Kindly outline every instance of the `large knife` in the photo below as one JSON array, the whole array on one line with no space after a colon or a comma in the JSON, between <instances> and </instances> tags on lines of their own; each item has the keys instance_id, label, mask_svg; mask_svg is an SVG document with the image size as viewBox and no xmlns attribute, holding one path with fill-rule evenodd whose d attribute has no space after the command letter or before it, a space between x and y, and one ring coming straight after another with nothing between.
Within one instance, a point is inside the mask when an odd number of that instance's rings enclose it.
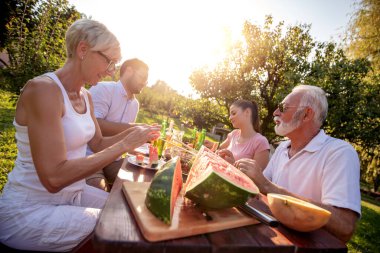
<instances>
[{"instance_id":1,"label":"large knife","mask_svg":"<svg viewBox=\"0 0 380 253\"><path fill-rule=\"evenodd\" d=\"M243 204L245 205L238 206L238 210L239 209L250 215L254 216L256 219L265 224L270 226L271 227L276 227L279 225L279 221L275 218L270 215L255 208L251 206L247 203Z\"/></svg>"}]
</instances>

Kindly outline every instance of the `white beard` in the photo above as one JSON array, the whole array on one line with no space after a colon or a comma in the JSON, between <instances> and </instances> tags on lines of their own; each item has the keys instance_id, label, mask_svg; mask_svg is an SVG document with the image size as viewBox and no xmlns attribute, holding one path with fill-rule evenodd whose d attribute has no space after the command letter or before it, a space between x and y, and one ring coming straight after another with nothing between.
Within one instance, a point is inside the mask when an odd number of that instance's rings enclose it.
<instances>
[{"instance_id":1,"label":"white beard","mask_svg":"<svg viewBox=\"0 0 380 253\"><path fill-rule=\"evenodd\" d=\"M277 116L275 116L274 119L275 121L279 121L281 123L277 125L275 125L275 130L276 134L281 136L285 136L300 126L301 122L301 121L294 118L292 118L291 122L287 123L285 123Z\"/></svg>"}]
</instances>

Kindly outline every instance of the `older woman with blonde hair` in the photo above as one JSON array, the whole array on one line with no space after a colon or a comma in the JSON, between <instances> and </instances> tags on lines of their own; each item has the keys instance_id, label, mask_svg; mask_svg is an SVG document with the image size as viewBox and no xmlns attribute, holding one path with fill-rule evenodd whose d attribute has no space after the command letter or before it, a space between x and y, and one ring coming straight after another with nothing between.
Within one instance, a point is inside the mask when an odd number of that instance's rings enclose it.
<instances>
[{"instance_id":1,"label":"older woman with blonde hair","mask_svg":"<svg viewBox=\"0 0 380 253\"><path fill-rule=\"evenodd\" d=\"M27 82L21 93L17 104L14 124L16 131L18 154L13 171L9 175L0 200L0 241L9 247L27 250L44 251L70 251L92 232L108 195L105 191L86 185L85 178L101 169L124 153L131 151L146 142L158 137L159 128L155 126L135 127L111 137L103 137L93 112L93 107L90 95L84 87L85 84L94 85L105 76L114 74L115 64L121 59L119 42L113 34L102 24L94 20L82 19L73 23L66 32L67 60L62 68L35 78ZM95 153L86 157L87 144Z\"/></svg>"}]
</instances>

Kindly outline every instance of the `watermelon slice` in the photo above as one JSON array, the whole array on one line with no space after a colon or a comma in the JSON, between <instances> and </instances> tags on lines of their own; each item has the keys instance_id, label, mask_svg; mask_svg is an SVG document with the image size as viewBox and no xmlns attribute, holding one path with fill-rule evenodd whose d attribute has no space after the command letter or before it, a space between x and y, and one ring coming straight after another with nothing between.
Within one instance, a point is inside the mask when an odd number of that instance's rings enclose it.
<instances>
[{"instance_id":1,"label":"watermelon slice","mask_svg":"<svg viewBox=\"0 0 380 253\"><path fill-rule=\"evenodd\" d=\"M175 203L183 184L182 177L182 173L180 161L180 157L176 156L162 166L162 168L157 172L152 180L145 199L145 203L147 207L152 213L154 215L165 223L170 225Z\"/></svg>"},{"instance_id":2,"label":"watermelon slice","mask_svg":"<svg viewBox=\"0 0 380 253\"><path fill-rule=\"evenodd\" d=\"M185 187L185 196L205 209L220 209L238 206L244 204L250 196L253 196L259 193L258 188L251 179L239 170L215 154L205 147L202 147L196 157L187 179Z\"/></svg>"}]
</instances>

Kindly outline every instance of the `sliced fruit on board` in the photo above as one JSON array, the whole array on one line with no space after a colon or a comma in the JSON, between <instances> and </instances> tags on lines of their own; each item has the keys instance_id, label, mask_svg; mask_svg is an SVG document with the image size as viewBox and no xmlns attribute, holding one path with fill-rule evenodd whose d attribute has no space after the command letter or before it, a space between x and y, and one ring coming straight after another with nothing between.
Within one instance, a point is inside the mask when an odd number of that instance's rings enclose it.
<instances>
[{"instance_id":1,"label":"sliced fruit on board","mask_svg":"<svg viewBox=\"0 0 380 253\"><path fill-rule=\"evenodd\" d=\"M182 173L181 168L180 159L178 156L173 158L162 166L162 167L155 175L152 180L150 185L145 199L145 203L147 207L152 213L154 215L165 223L170 225L176 200L179 194L183 184L182 177Z\"/></svg>"},{"instance_id":2,"label":"sliced fruit on board","mask_svg":"<svg viewBox=\"0 0 380 253\"><path fill-rule=\"evenodd\" d=\"M268 193L267 196L269 207L274 216L283 224L288 227L298 231L305 232L312 231L320 228L326 224L331 216L330 212L322 208L310 203L291 196L284 195L271 193Z\"/></svg>"},{"instance_id":3,"label":"sliced fruit on board","mask_svg":"<svg viewBox=\"0 0 380 253\"><path fill-rule=\"evenodd\" d=\"M185 189L185 196L203 208L208 210L228 208L238 206L244 204L250 196L260 193L257 187L251 179L239 170L215 154L205 147L202 147L196 157L187 179Z\"/></svg>"},{"instance_id":4,"label":"sliced fruit on board","mask_svg":"<svg viewBox=\"0 0 380 253\"><path fill-rule=\"evenodd\" d=\"M136 160L137 164L142 165L144 161L144 156L141 154L137 154L136 156Z\"/></svg>"}]
</instances>

